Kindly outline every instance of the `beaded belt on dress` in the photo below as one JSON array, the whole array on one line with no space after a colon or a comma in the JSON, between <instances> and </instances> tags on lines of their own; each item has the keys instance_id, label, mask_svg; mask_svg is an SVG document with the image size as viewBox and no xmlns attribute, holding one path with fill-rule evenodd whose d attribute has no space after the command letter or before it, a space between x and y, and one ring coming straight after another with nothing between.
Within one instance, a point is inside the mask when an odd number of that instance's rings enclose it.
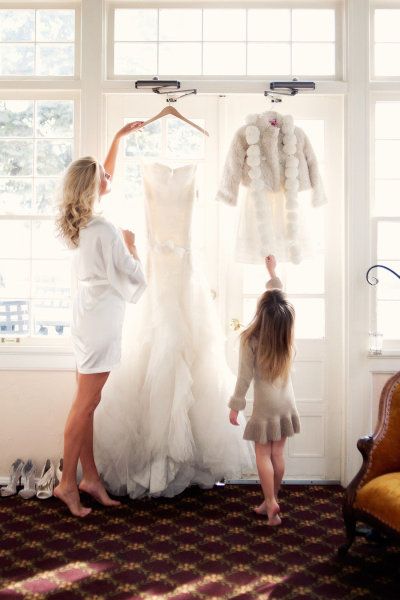
<instances>
[{"instance_id":1,"label":"beaded belt on dress","mask_svg":"<svg viewBox=\"0 0 400 600\"><path fill-rule=\"evenodd\" d=\"M175 243L173 240L168 240L161 242L149 240L149 246L151 249L161 253L165 252L170 253L174 253L182 257L187 253L190 252L190 248L177 245Z\"/></svg>"}]
</instances>

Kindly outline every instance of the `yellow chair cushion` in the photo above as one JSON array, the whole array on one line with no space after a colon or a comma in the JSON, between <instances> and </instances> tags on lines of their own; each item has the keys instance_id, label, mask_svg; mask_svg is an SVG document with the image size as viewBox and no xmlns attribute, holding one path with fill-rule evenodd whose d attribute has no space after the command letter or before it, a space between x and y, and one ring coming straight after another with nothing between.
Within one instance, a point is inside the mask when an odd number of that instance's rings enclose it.
<instances>
[{"instance_id":1,"label":"yellow chair cushion","mask_svg":"<svg viewBox=\"0 0 400 600\"><path fill-rule=\"evenodd\" d=\"M387 525L400 532L400 471L379 476L371 480L365 485L357 491L354 506L357 509L363 510Z\"/></svg>"}]
</instances>

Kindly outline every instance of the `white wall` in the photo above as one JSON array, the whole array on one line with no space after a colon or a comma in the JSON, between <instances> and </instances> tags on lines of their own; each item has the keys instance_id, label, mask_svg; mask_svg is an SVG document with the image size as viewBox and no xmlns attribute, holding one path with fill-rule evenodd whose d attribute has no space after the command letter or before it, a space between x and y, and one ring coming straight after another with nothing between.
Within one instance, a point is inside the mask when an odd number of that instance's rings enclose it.
<instances>
[{"instance_id":1,"label":"white wall","mask_svg":"<svg viewBox=\"0 0 400 600\"><path fill-rule=\"evenodd\" d=\"M56 462L61 455L63 444L63 429L67 414L72 401L75 384L75 373L71 371L0 371L0 436L1 442L0 465L0 480L8 475L10 465L17 457L26 460L30 457L40 470L47 456Z\"/></svg>"}]
</instances>

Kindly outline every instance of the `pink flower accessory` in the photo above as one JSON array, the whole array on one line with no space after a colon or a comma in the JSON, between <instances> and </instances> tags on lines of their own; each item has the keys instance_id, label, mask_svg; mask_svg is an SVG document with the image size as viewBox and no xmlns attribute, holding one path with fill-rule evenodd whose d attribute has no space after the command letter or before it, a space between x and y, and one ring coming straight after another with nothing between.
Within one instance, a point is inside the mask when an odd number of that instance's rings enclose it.
<instances>
[{"instance_id":1,"label":"pink flower accessory","mask_svg":"<svg viewBox=\"0 0 400 600\"><path fill-rule=\"evenodd\" d=\"M276 118L270 120L270 124L275 127L278 127L278 122Z\"/></svg>"}]
</instances>

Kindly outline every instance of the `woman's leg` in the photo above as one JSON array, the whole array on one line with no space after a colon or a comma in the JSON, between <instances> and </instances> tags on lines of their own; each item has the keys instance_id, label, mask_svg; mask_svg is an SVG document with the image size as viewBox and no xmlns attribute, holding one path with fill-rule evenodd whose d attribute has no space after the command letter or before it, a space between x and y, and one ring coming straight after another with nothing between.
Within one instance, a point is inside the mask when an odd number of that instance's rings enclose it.
<instances>
[{"instance_id":1,"label":"woman's leg","mask_svg":"<svg viewBox=\"0 0 400 600\"><path fill-rule=\"evenodd\" d=\"M284 449L286 437L281 438L281 440L272 442L271 455L271 459L273 467L274 473L274 483L275 497L278 501L278 495L285 470Z\"/></svg>"},{"instance_id":2,"label":"woman's leg","mask_svg":"<svg viewBox=\"0 0 400 600\"><path fill-rule=\"evenodd\" d=\"M281 521L278 515L279 511L279 506L275 498L274 481L274 472L271 457L271 441L266 444L262 444L255 442L256 463L261 485L264 495L266 512L268 516L268 524L273 525L278 525ZM262 514L261 507L256 511Z\"/></svg>"},{"instance_id":3,"label":"woman's leg","mask_svg":"<svg viewBox=\"0 0 400 600\"><path fill-rule=\"evenodd\" d=\"M54 489L54 495L66 503L72 514L83 517L87 515L91 509L83 507L80 502L76 478L77 464L93 413L100 399L102 389L108 377L109 372L94 374L78 374L76 396L67 419L64 434L63 473L61 483Z\"/></svg>"},{"instance_id":4,"label":"woman's leg","mask_svg":"<svg viewBox=\"0 0 400 600\"><path fill-rule=\"evenodd\" d=\"M99 502L105 506L116 506L120 505L120 502L111 499L108 494L101 481L95 463L93 449L93 425L94 415L92 414L84 437L84 441L81 450L80 457L80 461L82 465L83 477L79 485L79 489L91 495Z\"/></svg>"}]
</instances>

